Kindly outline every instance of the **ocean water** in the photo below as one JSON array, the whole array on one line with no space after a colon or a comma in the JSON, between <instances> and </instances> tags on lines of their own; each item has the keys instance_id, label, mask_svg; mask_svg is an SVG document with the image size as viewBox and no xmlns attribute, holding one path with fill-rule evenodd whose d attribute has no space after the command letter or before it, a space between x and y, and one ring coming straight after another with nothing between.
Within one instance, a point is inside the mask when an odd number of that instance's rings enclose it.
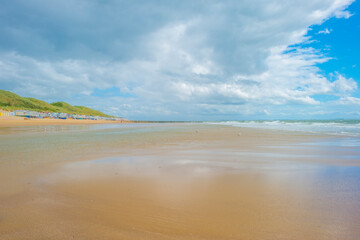
<instances>
[{"instance_id":1,"label":"ocean water","mask_svg":"<svg viewBox=\"0 0 360 240\"><path fill-rule=\"evenodd\" d=\"M282 121L229 121L213 122L209 122L210 124L231 125L229 126L242 127L256 128L263 129L282 130L291 131L298 131L312 133L322 133L334 135L338 135L356 137L360 137L360 120L320 120L292 121Z\"/></svg>"}]
</instances>

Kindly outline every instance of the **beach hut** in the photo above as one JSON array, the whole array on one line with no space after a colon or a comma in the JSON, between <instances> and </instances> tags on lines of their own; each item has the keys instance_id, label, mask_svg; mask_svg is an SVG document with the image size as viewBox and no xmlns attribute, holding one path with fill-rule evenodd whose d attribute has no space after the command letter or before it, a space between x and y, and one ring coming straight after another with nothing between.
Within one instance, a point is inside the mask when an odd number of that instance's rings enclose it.
<instances>
[{"instance_id":1,"label":"beach hut","mask_svg":"<svg viewBox=\"0 0 360 240\"><path fill-rule=\"evenodd\" d=\"M1 110L0 111L0 116L2 116L6 117L11 116L11 113L7 111Z\"/></svg>"},{"instance_id":2,"label":"beach hut","mask_svg":"<svg viewBox=\"0 0 360 240\"><path fill-rule=\"evenodd\" d=\"M24 110L16 110L15 112L15 116L24 117L26 117L28 115L28 111Z\"/></svg>"},{"instance_id":3,"label":"beach hut","mask_svg":"<svg viewBox=\"0 0 360 240\"><path fill-rule=\"evenodd\" d=\"M58 118L61 119L67 119L68 118L68 114L66 113L59 113Z\"/></svg>"}]
</instances>

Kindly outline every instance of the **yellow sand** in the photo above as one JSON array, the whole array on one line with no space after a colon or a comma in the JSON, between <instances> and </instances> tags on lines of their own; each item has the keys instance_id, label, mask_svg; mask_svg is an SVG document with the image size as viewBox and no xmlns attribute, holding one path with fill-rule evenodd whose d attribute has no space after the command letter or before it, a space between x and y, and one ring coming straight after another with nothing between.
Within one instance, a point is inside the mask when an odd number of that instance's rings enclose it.
<instances>
[{"instance_id":1,"label":"yellow sand","mask_svg":"<svg viewBox=\"0 0 360 240\"><path fill-rule=\"evenodd\" d=\"M199 125L179 128L171 132L143 133L133 140L127 137L128 141L111 144L105 141L100 147L95 143L72 145L61 151L65 143L59 141L55 154L32 151L25 153L21 147L18 154L8 152L11 159L3 158L0 167L0 239L179 239L358 239L360 232L358 225L360 221L359 201L347 192L338 195L333 193L334 187L325 185L315 192L313 184L323 186L301 167L301 171L288 172L272 166L282 166L284 161L289 161L288 165L309 163L316 164L354 165L357 161L320 158L291 158L263 157L260 153L264 151L268 154L303 154L302 150L288 150L266 147L321 140L327 137L243 129ZM51 161L46 161L44 154L51 156ZM101 161L91 161L102 157L108 157ZM315 153L322 154L321 149Z\"/></svg>"},{"instance_id":2,"label":"yellow sand","mask_svg":"<svg viewBox=\"0 0 360 240\"><path fill-rule=\"evenodd\" d=\"M101 124L122 123L128 123L132 121L126 120L117 121L99 120L87 120L65 119L43 119L31 118L27 118L12 116L8 117L2 116L0 118L0 127L5 127L24 126L28 126L49 125L72 125L93 124Z\"/></svg>"}]
</instances>

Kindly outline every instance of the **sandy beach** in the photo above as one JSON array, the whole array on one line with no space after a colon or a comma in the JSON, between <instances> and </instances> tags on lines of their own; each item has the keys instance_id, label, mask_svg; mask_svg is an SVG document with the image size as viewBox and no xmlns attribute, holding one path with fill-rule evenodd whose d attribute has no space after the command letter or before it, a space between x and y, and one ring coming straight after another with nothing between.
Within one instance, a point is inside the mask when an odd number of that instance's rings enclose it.
<instances>
[{"instance_id":1,"label":"sandy beach","mask_svg":"<svg viewBox=\"0 0 360 240\"><path fill-rule=\"evenodd\" d=\"M360 221L360 150L358 138L335 136L201 124L108 124L82 126L72 125L18 126L14 125L0 128L0 239L354 239L358 239L360 232L358 225Z\"/></svg>"},{"instance_id":2,"label":"sandy beach","mask_svg":"<svg viewBox=\"0 0 360 240\"><path fill-rule=\"evenodd\" d=\"M80 125L87 124L85 125L92 124L101 124L122 123L128 123L132 121L126 120L118 121L96 120L88 120L66 119L45 119L33 118L29 118L17 117L13 116L11 117L0 117L0 127L4 127L25 126L31 126L52 125Z\"/></svg>"}]
</instances>

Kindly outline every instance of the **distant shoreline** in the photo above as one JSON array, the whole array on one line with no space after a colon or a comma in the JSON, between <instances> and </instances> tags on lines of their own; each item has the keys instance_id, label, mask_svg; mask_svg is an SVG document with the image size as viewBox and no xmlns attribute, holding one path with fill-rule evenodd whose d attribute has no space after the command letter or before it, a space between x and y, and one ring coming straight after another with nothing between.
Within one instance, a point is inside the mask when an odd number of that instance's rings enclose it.
<instances>
[{"instance_id":1,"label":"distant shoreline","mask_svg":"<svg viewBox=\"0 0 360 240\"><path fill-rule=\"evenodd\" d=\"M114 121L106 120L90 120L68 119L45 119L31 118L27 118L11 116L12 117L0 117L0 127L4 127L25 126L48 125L78 125L99 124L104 124L125 123L133 123L133 121L127 120Z\"/></svg>"}]
</instances>

